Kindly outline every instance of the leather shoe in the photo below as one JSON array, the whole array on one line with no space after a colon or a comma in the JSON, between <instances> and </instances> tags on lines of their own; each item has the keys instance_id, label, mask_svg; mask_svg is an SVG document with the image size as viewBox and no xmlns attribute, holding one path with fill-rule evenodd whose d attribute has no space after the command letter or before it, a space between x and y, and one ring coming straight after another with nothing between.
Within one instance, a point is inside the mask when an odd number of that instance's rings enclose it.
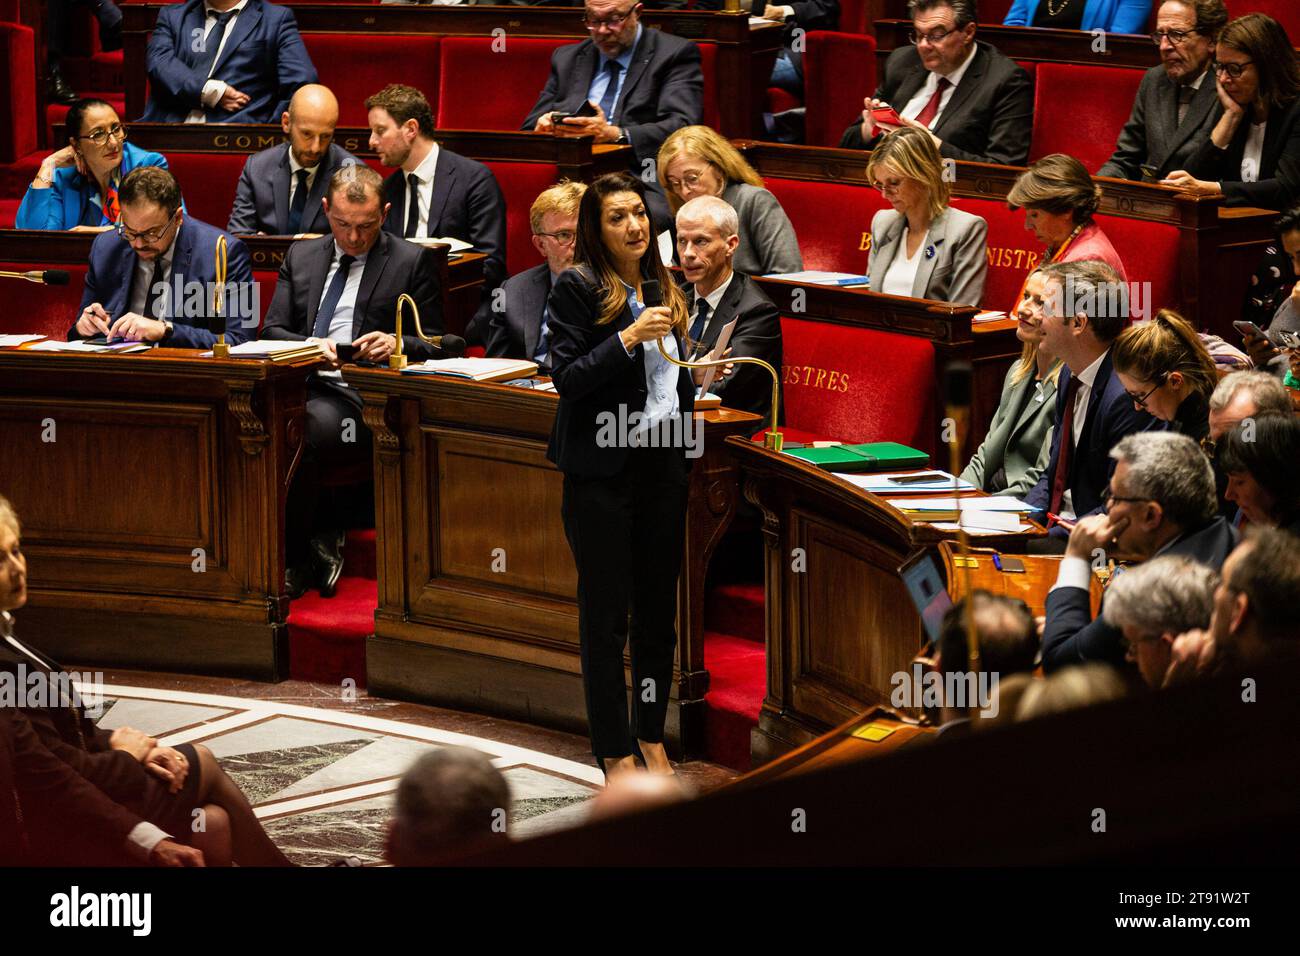
<instances>
[{"instance_id":1,"label":"leather shoe","mask_svg":"<svg viewBox=\"0 0 1300 956\"><path fill-rule=\"evenodd\" d=\"M323 598L329 598L335 595L343 567L342 547L344 543L345 533L341 532L324 532L313 537L310 548L316 573L315 581Z\"/></svg>"},{"instance_id":2,"label":"leather shoe","mask_svg":"<svg viewBox=\"0 0 1300 956\"><path fill-rule=\"evenodd\" d=\"M47 96L50 101L69 105L76 102L78 98L76 91L70 86L59 70L51 69L47 78Z\"/></svg>"},{"instance_id":3,"label":"leather shoe","mask_svg":"<svg viewBox=\"0 0 1300 956\"><path fill-rule=\"evenodd\" d=\"M291 565L286 568L284 587L291 601L302 597L311 586L314 576L314 570L309 562L302 562L295 565Z\"/></svg>"}]
</instances>

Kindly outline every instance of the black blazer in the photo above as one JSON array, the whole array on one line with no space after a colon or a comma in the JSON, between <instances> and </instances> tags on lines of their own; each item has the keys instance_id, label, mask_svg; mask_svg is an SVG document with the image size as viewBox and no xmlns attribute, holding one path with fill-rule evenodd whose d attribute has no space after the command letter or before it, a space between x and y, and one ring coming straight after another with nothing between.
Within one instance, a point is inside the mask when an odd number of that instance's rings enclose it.
<instances>
[{"instance_id":1,"label":"black blazer","mask_svg":"<svg viewBox=\"0 0 1300 956\"><path fill-rule=\"evenodd\" d=\"M977 40L977 53L932 131L942 140L941 154L951 159L1018 166L1027 165L1032 127L1033 103L1032 81L1024 70L989 44ZM886 60L881 83L872 96L888 103L900 112L926 82L929 75L915 47L909 44L892 52ZM846 148L871 149L879 137L864 143L861 133L861 115L845 131L840 146Z\"/></svg>"},{"instance_id":2,"label":"black blazer","mask_svg":"<svg viewBox=\"0 0 1300 956\"><path fill-rule=\"evenodd\" d=\"M1143 77L1129 118L1119 135L1113 156L1098 170L1097 175L1143 182L1141 165L1156 167L1156 179L1164 178L1172 171L1184 169L1192 156L1207 139L1222 113L1213 72L1206 75L1192 100L1182 123L1177 122L1179 87L1168 76L1162 65L1147 71Z\"/></svg>"},{"instance_id":3,"label":"black blazer","mask_svg":"<svg viewBox=\"0 0 1300 956\"><path fill-rule=\"evenodd\" d=\"M733 273L732 279L716 310L711 313L693 357L701 357L713 348L722 329L735 318L736 322L729 344L733 357L749 356L765 360L777 370L779 382L782 364L782 334L779 310L750 277L740 273ZM731 376L723 378L719 374L709 391L718 394L727 407L751 412L767 417L771 410L772 385L770 375L758 366L743 364L737 366ZM687 287L688 303L693 301L693 292Z\"/></svg>"},{"instance_id":4,"label":"black blazer","mask_svg":"<svg viewBox=\"0 0 1300 956\"><path fill-rule=\"evenodd\" d=\"M1249 119L1243 121L1235 137L1226 149L1219 149L1208 137L1187 164L1187 171L1200 179L1220 182L1227 206L1248 206L1276 210L1285 210L1300 197L1300 97L1286 109L1272 112L1266 128L1257 183L1249 183L1240 181L1242 160L1249 131Z\"/></svg>"},{"instance_id":5,"label":"black blazer","mask_svg":"<svg viewBox=\"0 0 1300 956\"><path fill-rule=\"evenodd\" d=\"M263 233L274 235L288 235L289 195L293 177L290 164L290 145L285 143L259 152L248 158L239 178L235 200L226 230L233 235ZM360 162L355 156L335 143L331 143L318 168L307 198L299 232L328 233L329 228L322 204L331 175L341 166Z\"/></svg>"},{"instance_id":6,"label":"black blazer","mask_svg":"<svg viewBox=\"0 0 1300 956\"><path fill-rule=\"evenodd\" d=\"M1081 588L1063 587L1048 592L1045 609L1046 618L1043 635L1042 665L1045 673L1091 661L1102 661L1118 667L1125 667L1125 652L1121 630L1106 623L1102 616L1091 620L1089 591ZM1224 518L1216 517L1204 527L1177 540L1162 555L1186 557L1218 571L1236 544L1238 534Z\"/></svg>"},{"instance_id":7,"label":"black blazer","mask_svg":"<svg viewBox=\"0 0 1300 956\"><path fill-rule=\"evenodd\" d=\"M503 310L489 310L485 335L487 356L494 358L511 358L532 360L538 345L543 313L551 287L551 275L548 263L543 263L509 278L502 287Z\"/></svg>"},{"instance_id":8,"label":"black blazer","mask_svg":"<svg viewBox=\"0 0 1300 956\"><path fill-rule=\"evenodd\" d=\"M436 335L443 330L436 263L432 251L382 232L366 258L354 311L353 340L372 331L394 332L396 301L403 292L415 298L425 334ZM332 234L316 239L292 243L280 269L276 289L260 335L261 339L302 340L311 336L335 250ZM403 336L403 351L417 361L441 355L412 333ZM412 320L409 309L404 314L404 323Z\"/></svg>"},{"instance_id":9,"label":"black blazer","mask_svg":"<svg viewBox=\"0 0 1300 956\"><path fill-rule=\"evenodd\" d=\"M596 439L606 415L613 415L615 422L645 408L648 395L644 361L644 345L638 345L629 357L617 333L633 323L630 306L616 319L603 326L594 324L599 314L600 288L581 268L571 268L560 275L549 297L552 376L560 401L546 456L566 475L585 477L610 477L622 471L629 450L625 443L601 448ZM678 369L677 391L683 419L693 414L693 383L688 370ZM679 355L685 354L682 338L674 333Z\"/></svg>"},{"instance_id":10,"label":"black blazer","mask_svg":"<svg viewBox=\"0 0 1300 956\"><path fill-rule=\"evenodd\" d=\"M426 237L450 237L469 242L476 252L486 254L484 296L488 296L505 279L506 203L501 189L490 169L482 163L459 155L440 145L435 170ZM405 206L407 185L403 171L399 168L384 181L385 201L392 205L383 228L398 238L404 235L406 219Z\"/></svg>"}]
</instances>

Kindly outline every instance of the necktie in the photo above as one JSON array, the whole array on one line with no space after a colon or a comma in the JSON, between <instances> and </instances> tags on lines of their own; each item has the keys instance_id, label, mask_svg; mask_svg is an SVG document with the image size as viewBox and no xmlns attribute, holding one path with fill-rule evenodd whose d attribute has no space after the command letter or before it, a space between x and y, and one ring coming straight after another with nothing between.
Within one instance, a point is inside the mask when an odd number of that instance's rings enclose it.
<instances>
[{"instance_id":1,"label":"necktie","mask_svg":"<svg viewBox=\"0 0 1300 956\"><path fill-rule=\"evenodd\" d=\"M1059 426L1061 436L1057 462L1052 485L1049 512L1059 514L1064 493L1067 487L1073 454L1073 422L1076 399L1081 383L1078 378L1072 376L1067 389L1062 420Z\"/></svg>"},{"instance_id":2,"label":"necktie","mask_svg":"<svg viewBox=\"0 0 1300 956\"><path fill-rule=\"evenodd\" d=\"M164 311L165 281L165 276L162 257L156 258L150 285L145 312L147 317L158 320L162 319Z\"/></svg>"},{"instance_id":3,"label":"necktie","mask_svg":"<svg viewBox=\"0 0 1300 956\"><path fill-rule=\"evenodd\" d=\"M334 314L345 287L351 266L355 261L355 256L343 255L319 308L315 323L313 335L318 338L327 338Z\"/></svg>"},{"instance_id":4,"label":"necktie","mask_svg":"<svg viewBox=\"0 0 1300 956\"><path fill-rule=\"evenodd\" d=\"M545 364L548 357L550 336L549 321L549 307L544 305L538 343L532 359L540 365Z\"/></svg>"},{"instance_id":5,"label":"necktie","mask_svg":"<svg viewBox=\"0 0 1300 956\"><path fill-rule=\"evenodd\" d=\"M290 207L286 231L290 235L296 234L301 231L301 223L306 206L308 191L308 171L304 169L299 169L296 174L297 183Z\"/></svg>"},{"instance_id":6,"label":"necktie","mask_svg":"<svg viewBox=\"0 0 1300 956\"><path fill-rule=\"evenodd\" d=\"M231 10L223 13L209 10L208 18L214 18L217 22L207 34L201 54L194 68L205 80L211 76L217 55L226 32L228 24L236 15L236 11Z\"/></svg>"},{"instance_id":7,"label":"necktie","mask_svg":"<svg viewBox=\"0 0 1300 956\"><path fill-rule=\"evenodd\" d=\"M619 78L623 67L616 61L608 60L605 65L605 69L608 76L608 84L600 102L599 106L609 123L613 123L614 109L617 101Z\"/></svg>"},{"instance_id":8,"label":"necktie","mask_svg":"<svg viewBox=\"0 0 1300 956\"><path fill-rule=\"evenodd\" d=\"M118 190L119 176L116 174L109 178L103 204L101 225L115 225L120 217L120 207Z\"/></svg>"},{"instance_id":9,"label":"necktie","mask_svg":"<svg viewBox=\"0 0 1300 956\"><path fill-rule=\"evenodd\" d=\"M1178 93L1177 122L1179 126L1183 123L1192 101L1198 91L1189 86L1180 86Z\"/></svg>"},{"instance_id":10,"label":"necktie","mask_svg":"<svg viewBox=\"0 0 1300 956\"><path fill-rule=\"evenodd\" d=\"M697 304L697 317L689 331L689 337L692 348L698 351L707 323L710 311L709 305L706 299L700 298Z\"/></svg>"},{"instance_id":11,"label":"necktie","mask_svg":"<svg viewBox=\"0 0 1300 956\"><path fill-rule=\"evenodd\" d=\"M416 174L410 173L407 178L409 189L407 198L408 206L407 220L403 237L409 238L416 237L418 233L419 205L419 192L420 180Z\"/></svg>"},{"instance_id":12,"label":"necktie","mask_svg":"<svg viewBox=\"0 0 1300 956\"><path fill-rule=\"evenodd\" d=\"M929 128L938 114L944 93L952 85L946 77L939 77L936 91L929 101L915 119L918 123Z\"/></svg>"}]
</instances>

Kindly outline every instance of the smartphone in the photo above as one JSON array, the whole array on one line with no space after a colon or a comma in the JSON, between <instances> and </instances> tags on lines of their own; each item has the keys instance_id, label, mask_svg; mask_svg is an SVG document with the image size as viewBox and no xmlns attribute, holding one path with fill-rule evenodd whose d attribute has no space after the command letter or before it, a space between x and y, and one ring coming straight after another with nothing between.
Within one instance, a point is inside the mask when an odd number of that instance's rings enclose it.
<instances>
[{"instance_id":1,"label":"smartphone","mask_svg":"<svg viewBox=\"0 0 1300 956\"><path fill-rule=\"evenodd\" d=\"M1264 333L1255 323L1244 320L1238 320L1233 322L1233 326L1238 332L1244 336L1264 337Z\"/></svg>"},{"instance_id":2,"label":"smartphone","mask_svg":"<svg viewBox=\"0 0 1300 956\"><path fill-rule=\"evenodd\" d=\"M871 114L874 123L901 127L904 125L901 118L897 112L893 107L887 105L872 109Z\"/></svg>"},{"instance_id":3,"label":"smartphone","mask_svg":"<svg viewBox=\"0 0 1300 956\"><path fill-rule=\"evenodd\" d=\"M1143 177L1143 182L1151 183L1158 181L1158 171L1157 167L1147 164L1141 164L1139 168Z\"/></svg>"},{"instance_id":4,"label":"smartphone","mask_svg":"<svg viewBox=\"0 0 1300 956\"><path fill-rule=\"evenodd\" d=\"M350 343L335 343L336 353L340 362L344 364L355 362L355 353L356 349L354 345Z\"/></svg>"},{"instance_id":5,"label":"smartphone","mask_svg":"<svg viewBox=\"0 0 1300 956\"><path fill-rule=\"evenodd\" d=\"M946 474L932 472L895 477L891 477L887 480L892 484L907 485L921 483L930 483L936 481L941 481L947 479Z\"/></svg>"},{"instance_id":6,"label":"smartphone","mask_svg":"<svg viewBox=\"0 0 1300 956\"><path fill-rule=\"evenodd\" d=\"M588 100L576 111L567 113L556 112L552 114L552 120L553 124L558 125L565 119L573 117L593 117L597 115L598 110L595 104Z\"/></svg>"}]
</instances>

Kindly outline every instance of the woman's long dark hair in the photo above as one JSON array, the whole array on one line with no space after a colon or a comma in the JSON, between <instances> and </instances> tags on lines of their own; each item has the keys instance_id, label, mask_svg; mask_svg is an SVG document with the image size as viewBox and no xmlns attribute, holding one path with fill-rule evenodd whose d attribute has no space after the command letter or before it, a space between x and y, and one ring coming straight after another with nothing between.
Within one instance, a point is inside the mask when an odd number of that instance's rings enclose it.
<instances>
[{"instance_id":1,"label":"woman's long dark hair","mask_svg":"<svg viewBox=\"0 0 1300 956\"><path fill-rule=\"evenodd\" d=\"M1224 473L1247 473L1275 499L1273 519L1283 523L1300 516L1300 485L1296 481L1296 470L1300 462L1300 420L1292 414L1266 413L1244 421L1224 435L1217 446L1217 464Z\"/></svg>"},{"instance_id":2,"label":"woman's long dark hair","mask_svg":"<svg viewBox=\"0 0 1300 956\"><path fill-rule=\"evenodd\" d=\"M1267 103L1272 111L1285 109L1300 96L1300 61L1284 28L1274 19L1264 14L1251 13L1233 20L1218 34L1217 43L1231 48L1250 57L1259 78L1257 101Z\"/></svg>"},{"instance_id":3,"label":"woman's long dark hair","mask_svg":"<svg viewBox=\"0 0 1300 956\"><path fill-rule=\"evenodd\" d=\"M626 291L603 239L602 228L603 204L606 197L621 192L634 192L645 204L646 188L640 180L628 173L620 172L600 176L590 184L584 193L578 211L574 265L586 265L594 280L602 286L604 292L597 324L605 324L614 320L628 303ZM657 241L651 225L647 223L647 248L640 261L641 278L658 280L664 303L672 312L674 325L680 333L685 334L688 313L685 297L668 270L660 260Z\"/></svg>"}]
</instances>

